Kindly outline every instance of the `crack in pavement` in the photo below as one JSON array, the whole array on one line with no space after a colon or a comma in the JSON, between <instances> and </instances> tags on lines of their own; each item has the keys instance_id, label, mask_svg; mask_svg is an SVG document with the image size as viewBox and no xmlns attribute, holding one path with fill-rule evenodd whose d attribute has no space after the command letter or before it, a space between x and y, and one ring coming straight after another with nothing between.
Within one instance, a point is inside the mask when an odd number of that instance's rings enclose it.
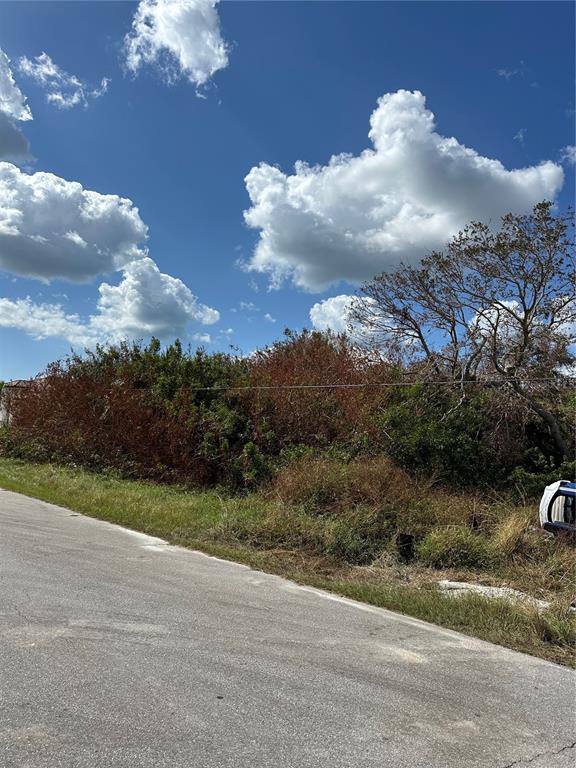
<instances>
[{"instance_id":1,"label":"crack in pavement","mask_svg":"<svg viewBox=\"0 0 576 768\"><path fill-rule=\"evenodd\" d=\"M509 763L501 768L512 768L523 764L528 765L538 759L545 756L556 756L568 750L576 747L576 740L558 750L553 752L546 751L546 752L539 753L534 756L530 758L523 758Z\"/></svg>"}]
</instances>

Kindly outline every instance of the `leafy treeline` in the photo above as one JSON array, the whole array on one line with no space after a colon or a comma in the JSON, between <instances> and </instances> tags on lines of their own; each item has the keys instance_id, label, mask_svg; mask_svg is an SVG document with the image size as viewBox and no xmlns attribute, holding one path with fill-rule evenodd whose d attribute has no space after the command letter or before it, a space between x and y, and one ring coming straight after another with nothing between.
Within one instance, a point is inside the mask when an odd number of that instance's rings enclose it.
<instances>
[{"instance_id":1,"label":"leafy treeline","mask_svg":"<svg viewBox=\"0 0 576 768\"><path fill-rule=\"evenodd\" d=\"M299 334L287 333L284 339L248 358L184 349L179 342L164 347L157 341L102 347L49 365L42 377L10 394L11 422L3 437L4 451L25 457L70 462L97 469L113 468L125 475L204 486L252 487L268 479L278 466L307 455L327 455L347 461L355 457L387 455L409 471L455 485L501 485L513 474L552 471L556 451L548 426L505 387L467 386L464 399L460 388L430 378L417 383L418 370L383 362L381 358L358 350L343 336L305 331ZM569 388L561 398L548 404L569 434Z\"/></svg>"},{"instance_id":2,"label":"leafy treeline","mask_svg":"<svg viewBox=\"0 0 576 768\"><path fill-rule=\"evenodd\" d=\"M564 426L548 403L557 385L563 388L565 374L576 362L576 264L574 250L574 219L572 211L555 215L552 202L543 201L528 215L506 214L498 231L485 223L473 222L455 237L443 251L430 253L417 265L408 265L399 270L380 274L362 286L363 295L354 302L351 319L376 341L381 351L403 360L418 361L421 369L454 381L487 380L501 384L545 423L554 441L556 458L560 460L570 452Z\"/></svg>"},{"instance_id":3,"label":"leafy treeline","mask_svg":"<svg viewBox=\"0 0 576 768\"><path fill-rule=\"evenodd\" d=\"M30 386L9 389L10 428L4 438L5 450L31 457L58 459L97 468L115 468L128 475L201 485L254 486L267 479L279 465L307 453L328 453L346 461L355 457L387 455L411 472L461 486L501 486L510 479L537 493L547 472L556 477L558 467L573 454L575 395L568 373L576 362L576 302L572 213L555 215L552 203L542 202L528 215L507 214L497 232L483 223L472 223L442 251L425 256L419 265L381 274L364 285L351 310L353 344L347 337L317 332L286 333L285 338L247 358L227 354L185 350L179 341L164 348L156 341L101 347L53 364Z\"/></svg>"}]
</instances>

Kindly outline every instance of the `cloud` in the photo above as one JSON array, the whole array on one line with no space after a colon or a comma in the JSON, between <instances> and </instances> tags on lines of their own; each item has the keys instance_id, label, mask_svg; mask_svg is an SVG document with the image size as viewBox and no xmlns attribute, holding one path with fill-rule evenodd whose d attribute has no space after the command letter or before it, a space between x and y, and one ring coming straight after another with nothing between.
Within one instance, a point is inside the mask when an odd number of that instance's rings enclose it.
<instances>
[{"instance_id":1,"label":"cloud","mask_svg":"<svg viewBox=\"0 0 576 768\"><path fill-rule=\"evenodd\" d=\"M2 49L0 49L0 111L14 120L21 121L32 120L32 114L25 98L15 82L10 67L10 60Z\"/></svg>"},{"instance_id":2,"label":"cloud","mask_svg":"<svg viewBox=\"0 0 576 768\"><path fill-rule=\"evenodd\" d=\"M276 323L276 318L275 318L269 313L265 313L264 315L264 319L268 322L272 323Z\"/></svg>"},{"instance_id":3,"label":"cloud","mask_svg":"<svg viewBox=\"0 0 576 768\"><path fill-rule=\"evenodd\" d=\"M524 145L527 132L527 128L520 128L513 138L514 140L519 142L522 145Z\"/></svg>"},{"instance_id":4,"label":"cloud","mask_svg":"<svg viewBox=\"0 0 576 768\"><path fill-rule=\"evenodd\" d=\"M524 61L520 61L520 65L513 67L503 67L496 70L497 75L504 78L504 79L509 80L517 76L524 77L526 71L526 67Z\"/></svg>"},{"instance_id":5,"label":"cloud","mask_svg":"<svg viewBox=\"0 0 576 768\"><path fill-rule=\"evenodd\" d=\"M261 309L252 302L247 302L241 301L240 300L239 305L240 310L247 311L254 311L259 312L260 310Z\"/></svg>"},{"instance_id":6,"label":"cloud","mask_svg":"<svg viewBox=\"0 0 576 768\"><path fill-rule=\"evenodd\" d=\"M98 98L106 93L110 81L107 77L102 79L99 87L92 87L74 75L68 73L57 65L48 54L44 52L32 59L21 57L18 62L19 71L26 76L30 77L35 83L46 90L46 100L61 109L69 109L76 106L87 107L90 100Z\"/></svg>"},{"instance_id":7,"label":"cloud","mask_svg":"<svg viewBox=\"0 0 576 768\"><path fill-rule=\"evenodd\" d=\"M9 116L0 111L0 160L6 160L15 163L22 163L31 160L30 147L29 142Z\"/></svg>"},{"instance_id":8,"label":"cloud","mask_svg":"<svg viewBox=\"0 0 576 768\"><path fill-rule=\"evenodd\" d=\"M99 289L100 297L97 304L97 312L84 322L79 315L66 313L61 304L35 303L30 298L13 300L0 297L0 327L17 328L39 340L51 337L61 337L75 345L90 346L96 343L143 338L153 335L161 338L185 336L201 341L210 341L210 335L194 331L199 326L212 324L220 320L218 311L200 303L190 290L181 280L162 273L149 257L125 265L120 283L115 286L103 282Z\"/></svg>"},{"instance_id":9,"label":"cloud","mask_svg":"<svg viewBox=\"0 0 576 768\"><path fill-rule=\"evenodd\" d=\"M10 66L10 61L4 51L0 50L0 158L14 162L23 162L31 159L30 154L29 143L17 126L15 122L32 120L32 114L24 96L16 84Z\"/></svg>"},{"instance_id":10,"label":"cloud","mask_svg":"<svg viewBox=\"0 0 576 768\"><path fill-rule=\"evenodd\" d=\"M311 166L298 161L291 176L264 162L250 170L245 180L252 207L243 214L248 225L261 231L257 245L247 269L268 274L274 287L289 277L301 288L315 292L341 280L356 283L404 263L415 263L431 249L440 248L471 220L496 221L505 211L526 212L542 199L553 199L563 183L563 168L552 162L510 171L497 160L486 158L452 138L445 138L434 131L434 115L426 108L423 93L402 90L382 96L371 116L369 136L374 146L357 156L346 154L333 156L326 166Z\"/></svg>"},{"instance_id":11,"label":"cloud","mask_svg":"<svg viewBox=\"0 0 576 768\"><path fill-rule=\"evenodd\" d=\"M74 281L88 280L98 275L120 270L123 276L117 286L106 282L100 285L96 312L85 320L75 313L68 313L61 303L36 303L29 297L22 299L0 298L0 327L18 328L35 338L60 337L78 345L155 335L162 338L179 335L202 341L210 341L210 335L194 330L199 326L211 325L219 320L218 311L200 303L182 281L160 271L146 250L147 228L131 200L84 189L80 183L66 180L49 173L26 174L10 162L0 162L0 268L14 274L47 280L62 278ZM25 140L14 127L14 119L31 119L31 114L14 82L7 57L0 51L0 131L0 151L11 156L28 149ZM59 69L45 53L33 62L21 59L21 67L49 89L48 99L62 106L72 106L96 95L88 92L80 81ZM56 85L70 90L57 91Z\"/></svg>"},{"instance_id":12,"label":"cloud","mask_svg":"<svg viewBox=\"0 0 576 768\"><path fill-rule=\"evenodd\" d=\"M0 298L0 327L20 329L39 341L51 337L63 337L73 344L82 345L88 345L94 340L89 328L83 325L78 315L66 313L61 305L45 303L36 305L29 297L25 299L12 300L5 298Z\"/></svg>"},{"instance_id":13,"label":"cloud","mask_svg":"<svg viewBox=\"0 0 576 768\"><path fill-rule=\"evenodd\" d=\"M125 38L126 66L135 74L146 64L156 66L171 84L182 76L198 87L204 86L217 71L226 67L228 63L228 47L221 35L220 24L216 7L218 0L140 0L132 24L132 30Z\"/></svg>"},{"instance_id":14,"label":"cloud","mask_svg":"<svg viewBox=\"0 0 576 768\"><path fill-rule=\"evenodd\" d=\"M117 270L135 259L145 256L146 252L141 245L146 240L147 228L131 200L84 189L78 182L71 182L49 173L25 174L11 163L0 163L0 268L19 275L49 280L58 277L74 281L83 281L100 274Z\"/></svg>"},{"instance_id":15,"label":"cloud","mask_svg":"<svg viewBox=\"0 0 576 768\"><path fill-rule=\"evenodd\" d=\"M99 287L98 314L91 318L91 325L96 332L112 338L133 338L152 335L163 337L181 335L185 333L189 324L211 325L217 322L220 316L218 311L200 303L187 286L179 279L160 272L153 260L147 257L130 263L123 269L123 277L119 285L115 286L104 283Z\"/></svg>"},{"instance_id":16,"label":"cloud","mask_svg":"<svg viewBox=\"0 0 576 768\"><path fill-rule=\"evenodd\" d=\"M387 353L383 353L383 344L390 345L397 350L401 349L408 352L415 342L404 333L400 334L391 318L377 312L376 302L372 297L345 294L341 294L316 303L311 308L309 313L310 319L315 330L337 334L345 334L354 344L375 350L381 350L377 354L386 357ZM369 315L376 313L381 321L388 319L386 331L381 327L377 329L370 327L369 323L362 324L351 319L350 315L353 305L357 308L363 307L369 310Z\"/></svg>"},{"instance_id":17,"label":"cloud","mask_svg":"<svg viewBox=\"0 0 576 768\"><path fill-rule=\"evenodd\" d=\"M576 165L576 145L566 145L561 151L560 158L561 162L563 162L569 165Z\"/></svg>"},{"instance_id":18,"label":"cloud","mask_svg":"<svg viewBox=\"0 0 576 768\"><path fill-rule=\"evenodd\" d=\"M309 314L313 326L316 330L325 331L331 331L335 333L346 333L348 329L348 314L351 308L352 302L357 298L352 295L341 294L321 301L314 304L311 308Z\"/></svg>"}]
</instances>

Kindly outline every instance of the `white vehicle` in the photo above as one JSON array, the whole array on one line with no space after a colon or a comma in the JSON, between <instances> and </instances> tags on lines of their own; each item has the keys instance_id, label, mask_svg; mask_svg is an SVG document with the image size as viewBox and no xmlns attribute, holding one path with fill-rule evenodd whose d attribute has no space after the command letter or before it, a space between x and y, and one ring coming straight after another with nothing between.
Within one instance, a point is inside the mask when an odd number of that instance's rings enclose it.
<instances>
[{"instance_id":1,"label":"white vehicle","mask_svg":"<svg viewBox=\"0 0 576 768\"><path fill-rule=\"evenodd\" d=\"M564 481L559 481L546 486L540 504L540 521L543 528L554 533L562 531L576 533L576 482Z\"/></svg>"}]
</instances>

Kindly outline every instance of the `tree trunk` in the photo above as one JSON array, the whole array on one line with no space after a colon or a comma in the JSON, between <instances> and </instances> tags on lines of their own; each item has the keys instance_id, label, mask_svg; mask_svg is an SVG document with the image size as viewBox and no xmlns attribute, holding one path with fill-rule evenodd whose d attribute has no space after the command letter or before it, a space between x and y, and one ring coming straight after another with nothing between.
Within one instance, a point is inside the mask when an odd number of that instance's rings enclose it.
<instances>
[{"instance_id":1,"label":"tree trunk","mask_svg":"<svg viewBox=\"0 0 576 768\"><path fill-rule=\"evenodd\" d=\"M564 460L568 453L568 446L560 428L558 421L554 415L540 404L533 396L523 390L517 382L513 382L512 385L514 390L527 402L530 407L548 426L556 449L556 457L559 465Z\"/></svg>"}]
</instances>

